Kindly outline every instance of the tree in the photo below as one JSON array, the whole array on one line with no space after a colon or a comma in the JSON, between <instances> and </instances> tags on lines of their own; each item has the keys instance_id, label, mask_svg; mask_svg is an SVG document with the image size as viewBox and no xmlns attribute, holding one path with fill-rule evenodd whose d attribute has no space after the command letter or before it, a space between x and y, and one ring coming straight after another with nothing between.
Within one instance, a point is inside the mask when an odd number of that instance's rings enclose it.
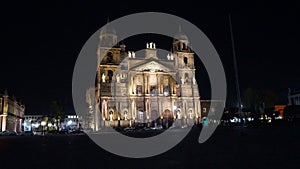
<instances>
[{"instance_id":1,"label":"tree","mask_svg":"<svg viewBox=\"0 0 300 169\"><path fill-rule=\"evenodd\" d=\"M278 98L276 94L272 91L270 90L268 90L264 92L263 96L263 100L265 104L265 108L273 108L278 100Z\"/></svg>"},{"instance_id":2,"label":"tree","mask_svg":"<svg viewBox=\"0 0 300 169\"><path fill-rule=\"evenodd\" d=\"M243 95L242 100L244 107L246 107L248 111L250 111L252 115L258 114L259 113L262 101L262 97L260 92L256 89L251 88L247 88L244 92Z\"/></svg>"},{"instance_id":3,"label":"tree","mask_svg":"<svg viewBox=\"0 0 300 169\"><path fill-rule=\"evenodd\" d=\"M300 106L298 105L288 105L290 106L286 106L284 109L283 116L284 114L284 119L288 121L294 121L298 115L299 117L300 115Z\"/></svg>"},{"instance_id":4,"label":"tree","mask_svg":"<svg viewBox=\"0 0 300 169\"><path fill-rule=\"evenodd\" d=\"M243 102L247 110L247 111L251 111L250 116L253 117L256 121L262 114L264 118L266 113L269 117L273 117L274 111L274 109L273 111L275 105L278 100L278 98L276 94L273 91L269 90L264 91L251 88L248 88L244 91L243 96Z\"/></svg>"},{"instance_id":5,"label":"tree","mask_svg":"<svg viewBox=\"0 0 300 169\"><path fill-rule=\"evenodd\" d=\"M53 101L50 106L50 112L52 116L56 119L56 122L57 130L59 130L59 126L61 119L64 119L65 118L65 114L63 110L63 106L61 102L62 101Z\"/></svg>"}]
</instances>

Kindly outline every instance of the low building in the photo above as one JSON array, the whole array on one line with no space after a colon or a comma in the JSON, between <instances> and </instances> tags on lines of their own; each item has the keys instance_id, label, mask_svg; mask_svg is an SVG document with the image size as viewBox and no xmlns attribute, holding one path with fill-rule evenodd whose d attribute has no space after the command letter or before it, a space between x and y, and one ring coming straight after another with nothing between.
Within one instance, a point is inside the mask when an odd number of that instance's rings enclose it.
<instances>
[{"instance_id":1,"label":"low building","mask_svg":"<svg viewBox=\"0 0 300 169\"><path fill-rule=\"evenodd\" d=\"M217 117L224 112L225 102L222 100L201 100L201 106L202 110L201 111L201 115L202 119L210 120L209 121L209 123L218 123L220 122L220 118ZM208 115L209 113L211 114L210 119L208 119Z\"/></svg>"},{"instance_id":2,"label":"low building","mask_svg":"<svg viewBox=\"0 0 300 169\"><path fill-rule=\"evenodd\" d=\"M81 125L80 120L81 118L79 116L75 115L66 115L65 119L63 121L63 128L70 130L76 130L80 129Z\"/></svg>"},{"instance_id":3,"label":"low building","mask_svg":"<svg viewBox=\"0 0 300 169\"><path fill-rule=\"evenodd\" d=\"M23 128L24 131L36 131L34 130L38 129L39 126L41 121L42 121L44 116L42 115L24 115Z\"/></svg>"},{"instance_id":4,"label":"low building","mask_svg":"<svg viewBox=\"0 0 300 169\"><path fill-rule=\"evenodd\" d=\"M277 112L279 112L279 114L278 118L281 119L282 119L284 110L286 106L287 105L275 105L274 107L274 111Z\"/></svg>"},{"instance_id":5,"label":"low building","mask_svg":"<svg viewBox=\"0 0 300 169\"><path fill-rule=\"evenodd\" d=\"M300 91L293 91L289 90L288 95L288 105L300 105Z\"/></svg>"},{"instance_id":6,"label":"low building","mask_svg":"<svg viewBox=\"0 0 300 169\"><path fill-rule=\"evenodd\" d=\"M0 94L0 131L4 131L6 130L10 131L21 132L22 130L22 118L24 117L25 107L24 105L19 102L13 97L9 97L7 93L7 91L5 91L4 94Z\"/></svg>"}]
</instances>

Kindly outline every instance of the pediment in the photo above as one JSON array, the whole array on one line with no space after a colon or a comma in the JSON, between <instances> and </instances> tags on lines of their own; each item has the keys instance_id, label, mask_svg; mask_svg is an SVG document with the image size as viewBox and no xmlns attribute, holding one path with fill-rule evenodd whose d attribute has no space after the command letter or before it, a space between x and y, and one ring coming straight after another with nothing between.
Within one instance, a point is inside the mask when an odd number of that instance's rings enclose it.
<instances>
[{"instance_id":1,"label":"pediment","mask_svg":"<svg viewBox=\"0 0 300 169\"><path fill-rule=\"evenodd\" d=\"M158 71L169 72L173 71L169 66L159 63L156 61L150 61L148 62L139 64L141 65L136 65L136 66L132 68L132 70L139 71L145 71L156 72Z\"/></svg>"}]
</instances>

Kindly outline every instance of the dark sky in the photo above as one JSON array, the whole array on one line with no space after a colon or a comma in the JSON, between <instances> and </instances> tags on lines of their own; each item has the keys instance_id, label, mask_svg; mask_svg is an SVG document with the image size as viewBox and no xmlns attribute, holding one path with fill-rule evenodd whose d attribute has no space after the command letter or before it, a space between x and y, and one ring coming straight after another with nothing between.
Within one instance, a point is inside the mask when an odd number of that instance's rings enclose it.
<instances>
[{"instance_id":1,"label":"dark sky","mask_svg":"<svg viewBox=\"0 0 300 169\"><path fill-rule=\"evenodd\" d=\"M170 13L186 19L200 28L208 37L218 51L225 68L229 93L234 96L234 75L230 36L228 21L228 14L231 13L232 18L241 88L242 91L248 87L273 90L280 98L280 103L285 103L288 88L300 90L299 67L298 59L299 55L299 4L295 3L277 4L261 1L242 4L231 2L214 3L198 5L187 1L180 3L173 2L165 5L155 1L144 2L140 4L132 4L125 0L121 3L113 1L93 3L85 1L81 2L76 1L71 3L50 1L51 3L38 4L26 1L14 2L1 4L1 55L0 68L1 72L0 85L0 91L7 89L10 95L14 95L26 105L26 113L33 113L42 114L48 112L50 102L54 100L62 100L66 106L67 112L72 110L71 86L72 82L72 74L75 62L80 50L91 35L105 24L109 15L111 20L133 13L150 11ZM202 80L200 90L204 99L210 96L206 87L207 83ZM125 44L134 50L141 43ZM230 95L229 102L235 101Z\"/></svg>"}]
</instances>

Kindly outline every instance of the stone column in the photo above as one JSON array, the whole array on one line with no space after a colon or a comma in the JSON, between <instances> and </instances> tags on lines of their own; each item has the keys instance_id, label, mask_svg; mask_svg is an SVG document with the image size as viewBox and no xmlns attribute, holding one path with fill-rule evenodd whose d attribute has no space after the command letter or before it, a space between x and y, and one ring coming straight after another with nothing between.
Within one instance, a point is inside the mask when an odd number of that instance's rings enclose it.
<instances>
[{"instance_id":1,"label":"stone column","mask_svg":"<svg viewBox=\"0 0 300 169\"><path fill-rule=\"evenodd\" d=\"M168 79L170 79L169 82L169 88L170 90L169 92L172 96L173 94L173 81L171 77Z\"/></svg>"},{"instance_id":2,"label":"stone column","mask_svg":"<svg viewBox=\"0 0 300 169\"><path fill-rule=\"evenodd\" d=\"M145 76L145 74L143 77L144 81L143 92L145 96L147 93L147 75Z\"/></svg>"},{"instance_id":3,"label":"stone column","mask_svg":"<svg viewBox=\"0 0 300 169\"><path fill-rule=\"evenodd\" d=\"M130 87L129 91L129 95L132 95L133 91L132 89L133 87L133 78L130 74L130 80L129 87Z\"/></svg>"},{"instance_id":4,"label":"stone column","mask_svg":"<svg viewBox=\"0 0 300 169\"><path fill-rule=\"evenodd\" d=\"M95 107L95 111L94 114L95 112L94 119L94 130L97 131L98 131L99 126L98 122L99 118L99 102L98 100Z\"/></svg>"},{"instance_id":5,"label":"stone column","mask_svg":"<svg viewBox=\"0 0 300 169\"><path fill-rule=\"evenodd\" d=\"M17 128L18 120L15 116L13 119L13 123L14 127L13 131L17 132Z\"/></svg>"},{"instance_id":6,"label":"stone column","mask_svg":"<svg viewBox=\"0 0 300 169\"><path fill-rule=\"evenodd\" d=\"M134 115L136 114L135 109L136 111L135 104L136 106L135 101L134 99L132 102L131 110L132 108L131 113L131 115L134 120L136 116Z\"/></svg>"},{"instance_id":7,"label":"stone column","mask_svg":"<svg viewBox=\"0 0 300 169\"><path fill-rule=\"evenodd\" d=\"M2 117L2 131L5 131L6 130L6 126L7 116L5 115L3 116Z\"/></svg>"},{"instance_id":8,"label":"stone column","mask_svg":"<svg viewBox=\"0 0 300 169\"><path fill-rule=\"evenodd\" d=\"M199 99L198 104L198 111L199 115L198 113L200 120L202 116L201 111L202 113L201 107L201 103Z\"/></svg>"},{"instance_id":9,"label":"stone column","mask_svg":"<svg viewBox=\"0 0 300 169\"><path fill-rule=\"evenodd\" d=\"M142 94L145 94L145 87L146 89L145 81L145 77L143 73L142 76L142 92L141 90Z\"/></svg>"},{"instance_id":10,"label":"stone column","mask_svg":"<svg viewBox=\"0 0 300 169\"><path fill-rule=\"evenodd\" d=\"M133 94L136 94L136 87L135 80L136 80L133 76L133 80L132 87L133 85L132 91L133 89Z\"/></svg>"},{"instance_id":11,"label":"stone column","mask_svg":"<svg viewBox=\"0 0 300 169\"><path fill-rule=\"evenodd\" d=\"M157 95L161 94L160 93L160 85L159 81L160 75L157 75Z\"/></svg>"},{"instance_id":12,"label":"stone column","mask_svg":"<svg viewBox=\"0 0 300 169\"><path fill-rule=\"evenodd\" d=\"M148 82L147 86L148 90L148 94L150 94L150 90L149 79L150 78L148 74L147 79L148 79L147 82Z\"/></svg>"}]
</instances>

